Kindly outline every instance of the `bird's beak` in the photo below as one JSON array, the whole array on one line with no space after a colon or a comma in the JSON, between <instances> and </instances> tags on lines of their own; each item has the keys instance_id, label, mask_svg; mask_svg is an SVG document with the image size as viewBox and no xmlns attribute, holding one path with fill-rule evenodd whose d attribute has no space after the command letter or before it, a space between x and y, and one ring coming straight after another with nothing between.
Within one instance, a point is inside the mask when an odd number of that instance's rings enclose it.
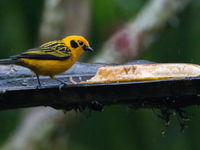
<instances>
[{"instance_id":1,"label":"bird's beak","mask_svg":"<svg viewBox=\"0 0 200 150\"><path fill-rule=\"evenodd\" d=\"M83 48L86 52L87 51L93 52L94 50L89 46L85 46L84 44Z\"/></svg>"}]
</instances>

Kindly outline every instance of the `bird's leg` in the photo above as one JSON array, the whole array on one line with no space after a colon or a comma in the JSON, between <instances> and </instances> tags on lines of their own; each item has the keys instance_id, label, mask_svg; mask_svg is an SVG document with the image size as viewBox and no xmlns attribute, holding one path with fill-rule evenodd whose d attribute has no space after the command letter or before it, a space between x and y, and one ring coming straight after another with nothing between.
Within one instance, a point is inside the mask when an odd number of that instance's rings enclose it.
<instances>
[{"instance_id":1,"label":"bird's leg","mask_svg":"<svg viewBox=\"0 0 200 150\"><path fill-rule=\"evenodd\" d=\"M61 91L61 90L64 85L69 85L67 83L61 80L55 78L51 78L61 83L59 86L59 90ZM73 84L77 84L77 82L75 82L72 78L71 76L69 79L69 81Z\"/></svg>"},{"instance_id":2,"label":"bird's leg","mask_svg":"<svg viewBox=\"0 0 200 150\"><path fill-rule=\"evenodd\" d=\"M51 78L61 83L59 86L59 91L62 91L62 87L65 85L66 85L68 84L63 81L55 78Z\"/></svg>"},{"instance_id":3,"label":"bird's leg","mask_svg":"<svg viewBox=\"0 0 200 150\"><path fill-rule=\"evenodd\" d=\"M37 88L41 88L41 83L40 82L39 75L37 73L36 76L37 78L38 84Z\"/></svg>"},{"instance_id":4,"label":"bird's leg","mask_svg":"<svg viewBox=\"0 0 200 150\"><path fill-rule=\"evenodd\" d=\"M82 77L80 75L79 77L79 81L81 82L82 81Z\"/></svg>"},{"instance_id":5,"label":"bird's leg","mask_svg":"<svg viewBox=\"0 0 200 150\"><path fill-rule=\"evenodd\" d=\"M73 80L73 79L70 75L69 79L70 83L75 84L77 84L77 82ZM55 79L55 80L65 85L67 85L67 83L61 80L53 78Z\"/></svg>"},{"instance_id":6,"label":"bird's leg","mask_svg":"<svg viewBox=\"0 0 200 150\"><path fill-rule=\"evenodd\" d=\"M62 84L67 85L67 83L61 80L55 78L53 79L61 83Z\"/></svg>"},{"instance_id":7,"label":"bird's leg","mask_svg":"<svg viewBox=\"0 0 200 150\"><path fill-rule=\"evenodd\" d=\"M73 77L71 76L70 75L69 80L72 84L77 84L77 82L73 80Z\"/></svg>"},{"instance_id":8,"label":"bird's leg","mask_svg":"<svg viewBox=\"0 0 200 150\"><path fill-rule=\"evenodd\" d=\"M9 71L5 74L10 74L17 71L14 67L13 63L12 65L11 63Z\"/></svg>"}]
</instances>

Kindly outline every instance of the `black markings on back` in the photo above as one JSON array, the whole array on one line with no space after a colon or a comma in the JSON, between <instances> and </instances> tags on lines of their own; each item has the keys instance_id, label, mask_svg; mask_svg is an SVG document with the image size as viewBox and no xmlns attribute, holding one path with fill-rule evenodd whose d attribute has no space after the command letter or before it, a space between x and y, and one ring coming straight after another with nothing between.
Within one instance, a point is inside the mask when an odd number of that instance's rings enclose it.
<instances>
[{"instance_id":1,"label":"black markings on back","mask_svg":"<svg viewBox=\"0 0 200 150\"><path fill-rule=\"evenodd\" d=\"M70 41L71 47L76 48L78 47L78 44L73 40Z\"/></svg>"},{"instance_id":2,"label":"black markings on back","mask_svg":"<svg viewBox=\"0 0 200 150\"><path fill-rule=\"evenodd\" d=\"M48 53L49 52L54 52L54 50L50 49L42 49L43 51Z\"/></svg>"},{"instance_id":3,"label":"black markings on back","mask_svg":"<svg viewBox=\"0 0 200 150\"><path fill-rule=\"evenodd\" d=\"M46 54L41 55L37 54L23 54L17 57L20 58L27 58L31 59L46 60L65 60L71 57L71 55L69 55L62 57L58 57L54 55Z\"/></svg>"},{"instance_id":4,"label":"black markings on back","mask_svg":"<svg viewBox=\"0 0 200 150\"><path fill-rule=\"evenodd\" d=\"M69 59L72 55L71 50L61 41L51 41L53 42L49 42L42 45L38 48L34 48L29 50L28 51L21 54L13 57L13 59L26 58L32 59L45 60L64 60Z\"/></svg>"},{"instance_id":5,"label":"black markings on back","mask_svg":"<svg viewBox=\"0 0 200 150\"><path fill-rule=\"evenodd\" d=\"M72 51L67 47L66 46L61 48L60 47L59 51L66 54L68 54Z\"/></svg>"},{"instance_id":6,"label":"black markings on back","mask_svg":"<svg viewBox=\"0 0 200 150\"><path fill-rule=\"evenodd\" d=\"M46 43L40 46L43 48L47 48L50 47L48 48L53 47L59 44L63 44L62 43L61 41L53 41Z\"/></svg>"},{"instance_id":7,"label":"black markings on back","mask_svg":"<svg viewBox=\"0 0 200 150\"><path fill-rule=\"evenodd\" d=\"M49 53L47 52L51 52L59 54L60 52L65 54L69 54L71 51L63 42L59 41L55 41L51 42L44 44L41 46L42 50L43 51Z\"/></svg>"}]
</instances>

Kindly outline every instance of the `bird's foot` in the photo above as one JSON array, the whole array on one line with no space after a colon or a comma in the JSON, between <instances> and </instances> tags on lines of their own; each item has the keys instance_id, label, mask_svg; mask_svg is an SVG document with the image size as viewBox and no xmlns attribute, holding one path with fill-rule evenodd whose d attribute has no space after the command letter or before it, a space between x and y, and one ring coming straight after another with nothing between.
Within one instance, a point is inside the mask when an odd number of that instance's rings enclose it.
<instances>
[{"instance_id":1,"label":"bird's foot","mask_svg":"<svg viewBox=\"0 0 200 150\"><path fill-rule=\"evenodd\" d=\"M59 82L63 85L67 85L67 83L61 80L57 79L54 80L57 80Z\"/></svg>"},{"instance_id":2,"label":"bird's foot","mask_svg":"<svg viewBox=\"0 0 200 150\"><path fill-rule=\"evenodd\" d=\"M38 84L36 87L36 89L41 89L42 88L41 84Z\"/></svg>"},{"instance_id":3,"label":"bird's foot","mask_svg":"<svg viewBox=\"0 0 200 150\"><path fill-rule=\"evenodd\" d=\"M60 85L59 83L59 91L62 92L62 87L66 84L61 83Z\"/></svg>"},{"instance_id":4,"label":"bird's foot","mask_svg":"<svg viewBox=\"0 0 200 150\"><path fill-rule=\"evenodd\" d=\"M61 80L57 79L54 79L62 84L59 85L59 91L62 91L63 86L68 85L67 83ZM71 84L77 84L77 82L73 80L73 79L70 75L69 80Z\"/></svg>"},{"instance_id":5,"label":"bird's foot","mask_svg":"<svg viewBox=\"0 0 200 150\"><path fill-rule=\"evenodd\" d=\"M61 80L57 79L54 79L59 82L60 82L59 87L59 91L62 91L62 87L69 84L67 84L67 83Z\"/></svg>"},{"instance_id":6,"label":"bird's foot","mask_svg":"<svg viewBox=\"0 0 200 150\"><path fill-rule=\"evenodd\" d=\"M14 65L10 65L10 69L9 70L6 74L11 74L17 71L14 67Z\"/></svg>"},{"instance_id":7,"label":"bird's foot","mask_svg":"<svg viewBox=\"0 0 200 150\"><path fill-rule=\"evenodd\" d=\"M73 80L73 77L71 76L70 75L69 80L72 84L77 84L77 82Z\"/></svg>"}]
</instances>

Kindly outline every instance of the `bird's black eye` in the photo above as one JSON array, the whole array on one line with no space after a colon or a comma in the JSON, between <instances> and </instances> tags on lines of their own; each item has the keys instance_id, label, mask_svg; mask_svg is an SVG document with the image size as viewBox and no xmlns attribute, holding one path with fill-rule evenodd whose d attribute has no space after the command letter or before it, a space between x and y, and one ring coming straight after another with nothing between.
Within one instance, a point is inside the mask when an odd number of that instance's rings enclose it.
<instances>
[{"instance_id":1,"label":"bird's black eye","mask_svg":"<svg viewBox=\"0 0 200 150\"><path fill-rule=\"evenodd\" d=\"M76 48L78 47L78 44L73 40L70 41L71 47Z\"/></svg>"},{"instance_id":2,"label":"bird's black eye","mask_svg":"<svg viewBox=\"0 0 200 150\"><path fill-rule=\"evenodd\" d=\"M84 43L82 41L78 41L80 45L83 45Z\"/></svg>"}]
</instances>

